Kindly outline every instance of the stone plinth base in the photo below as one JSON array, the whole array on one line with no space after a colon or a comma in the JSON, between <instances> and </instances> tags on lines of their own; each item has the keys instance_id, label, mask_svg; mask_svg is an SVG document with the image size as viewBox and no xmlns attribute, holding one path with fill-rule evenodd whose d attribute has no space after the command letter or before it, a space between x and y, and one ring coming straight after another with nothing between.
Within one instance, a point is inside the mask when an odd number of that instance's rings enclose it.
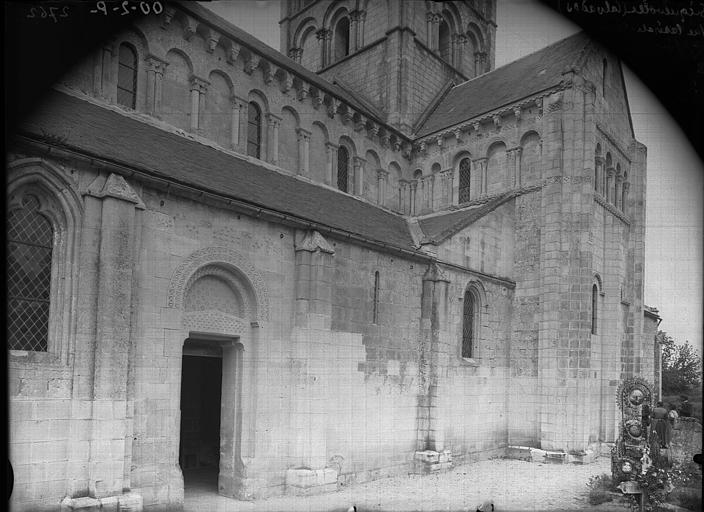
<instances>
[{"instance_id":1,"label":"stone plinth base","mask_svg":"<svg viewBox=\"0 0 704 512\"><path fill-rule=\"evenodd\" d=\"M599 450L589 449L579 452L569 453L554 451L544 450L536 448L521 446L509 446L506 450L506 457L510 459L525 460L525 461L546 463L561 464L569 463L578 464L588 464L594 462L599 455Z\"/></svg>"},{"instance_id":2,"label":"stone plinth base","mask_svg":"<svg viewBox=\"0 0 704 512\"><path fill-rule=\"evenodd\" d=\"M453 467L452 460L452 455L451 451L447 450L440 452L430 450L416 451L414 455L413 474L427 474L445 471Z\"/></svg>"},{"instance_id":3,"label":"stone plinth base","mask_svg":"<svg viewBox=\"0 0 704 512\"><path fill-rule=\"evenodd\" d=\"M336 470L331 468L326 468L317 470L307 469L290 469L286 471L286 477L285 482L286 490L286 494L298 496L305 496L333 491L337 490L337 484L338 474Z\"/></svg>"},{"instance_id":4,"label":"stone plinth base","mask_svg":"<svg viewBox=\"0 0 704 512\"><path fill-rule=\"evenodd\" d=\"M61 512L67 512L76 510L82 512L143 512L143 500L141 495L134 493L127 493L121 495L102 498L92 498L88 497L76 498L72 498L66 497L61 503Z\"/></svg>"}]
</instances>

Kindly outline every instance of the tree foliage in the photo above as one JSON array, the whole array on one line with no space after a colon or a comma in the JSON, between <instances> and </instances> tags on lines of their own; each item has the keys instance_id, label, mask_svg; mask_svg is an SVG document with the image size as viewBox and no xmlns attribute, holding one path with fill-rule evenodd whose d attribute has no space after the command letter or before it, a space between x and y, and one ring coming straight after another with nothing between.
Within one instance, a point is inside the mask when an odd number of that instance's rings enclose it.
<instances>
[{"instance_id":1,"label":"tree foliage","mask_svg":"<svg viewBox=\"0 0 704 512\"><path fill-rule=\"evenodd\" d=\"M676 344L673 338L663 331L658 331L656 338L660 344L662 352L662 387L665 392L679 392L684 391L699 385L701 377L702 363L701 357L697 354L692 345L687 341L683 344Z\"/></svg>"}]
</instances>

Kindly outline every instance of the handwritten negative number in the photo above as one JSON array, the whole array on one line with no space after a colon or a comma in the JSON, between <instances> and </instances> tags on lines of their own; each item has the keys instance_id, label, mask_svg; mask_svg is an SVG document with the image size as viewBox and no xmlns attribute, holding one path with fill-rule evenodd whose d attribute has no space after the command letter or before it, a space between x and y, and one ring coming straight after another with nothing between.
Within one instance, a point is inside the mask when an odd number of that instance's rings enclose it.
<instances>
[{"instance_id":1,"label":"handwritten negative number","mask_svg":"<svg viewBox=\"0 0 704 512\"><path fill-rule=\"evenodd\" d=\"M49 7L48 11L42 6L38 8L34 7L30 8L30 13L25 17L30 18L37 18L37 13L40 18L44 19L48 17L54 21L54 23L58 23L58 17L64 18L68 17L68 6L57 7L55 6ZM59 14L59 9L62 11Z\"/></svg>"},{"instance_id":2,"label":"handwritten negative number","mask_svg":"<svg viewBox=\"0 0 704 512\"><path fill-rule=\"evenodd\" d=\"M143 15L147 15L152 12L157 15L163 13L163 7L160 1L151 2L151 3L144 1L139 2L139 8ZM120 11L120 15L130 15L130 0L124 0L120 5L120 7L116 7L111 10L116 11ZM108 11L106 2L101 0L101 1L96 2L96 10L90 11L93 13L101 13L104 15L108 15ZM131 10L134 11L138 8L132 5Z\"/></svg>"}]
</instances>

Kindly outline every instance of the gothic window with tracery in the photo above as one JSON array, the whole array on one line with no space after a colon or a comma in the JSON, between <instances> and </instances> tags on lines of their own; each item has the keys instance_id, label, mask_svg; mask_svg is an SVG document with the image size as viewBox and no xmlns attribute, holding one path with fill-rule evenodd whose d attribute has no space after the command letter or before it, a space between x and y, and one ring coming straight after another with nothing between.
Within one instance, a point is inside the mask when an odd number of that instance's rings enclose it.
<instances>
[{"instance_id":1,"label":"gothic window with tracery","mask_svg":"<svg viewBox=\"0 0 704 512\"><path fill-rule=\"evenodd\" d=\"M119 61L117 91L117 102L121 105L134 109L136 108L137 72L137 55L134 49L130 45L122 43L119 48Z\"/></svg>"},{"instance_id":2,"label":"gothic window with tracery","mask_svg":"<svg viewBox=\"0 0 704 512\"><path fill-rule=\"evenodd\" d=\"M46 352L48 348L48 340L52 259L54 231L51 222L39 211L40 203L36 197L28 194L22 199L21 208L10 210L7 221L8 245L7 283L8 289L8 345L11 350Z\"/></svg>"},{"instance_id":3,"label":"gothic window with tracery","mask_svg":"<svg viewBox=\"0 0 704 512\"><path fill-rule=\"evenodd\" d=\"M463 203L470 200L471 165L469 158L464 158L460 161L459 172L459 203Z\"/></svg>"},{"instance_id":4,"label":"gothic window with tracery","mask_svg":"<svg viewBox=\"0 0 704 512\"><path fill-rule=\"evenodd\" d=\"M346 192L348 191L349 157L349 153L346 147L341 146L338 148L337 177L337 186L339 190Z\"/></svg>"},{"instance_id":5,"label":"gothic window with tracery","mask_svg":"<svg viewBox=\"0 0 704 512\"><path fill-rule=\"evenodd\" d=\"M254 102L250 102L248 109L248 121L247 144L247 155L257 158L261 158L261 140L262 116L260 107Z\"/></svg>"}]
</instances>

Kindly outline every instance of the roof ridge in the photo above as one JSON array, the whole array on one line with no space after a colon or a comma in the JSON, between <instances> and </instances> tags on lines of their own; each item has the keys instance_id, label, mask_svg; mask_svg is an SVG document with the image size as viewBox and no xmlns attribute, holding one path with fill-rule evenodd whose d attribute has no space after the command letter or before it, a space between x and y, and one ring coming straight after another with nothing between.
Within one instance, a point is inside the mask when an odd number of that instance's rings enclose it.
<instances>
[{"instance_id":1,"label":"roof ridge","mask_svg":"<svg viewBox=\"0 0 704 512\"><path fill-rule=\"evenodd\" d=\"M512 61L506 63L488 72L476 76L459 84L452 88L453 90L465 85L478 79L504 69L505 68L514 65L539 53L546 51L555 46L563 43L571 39L576 39L577 37L586 35L585 31L581 30L576 33L561 39ZM586 44L589 40L587 37Z\"/></svg>"}]
</instances>

